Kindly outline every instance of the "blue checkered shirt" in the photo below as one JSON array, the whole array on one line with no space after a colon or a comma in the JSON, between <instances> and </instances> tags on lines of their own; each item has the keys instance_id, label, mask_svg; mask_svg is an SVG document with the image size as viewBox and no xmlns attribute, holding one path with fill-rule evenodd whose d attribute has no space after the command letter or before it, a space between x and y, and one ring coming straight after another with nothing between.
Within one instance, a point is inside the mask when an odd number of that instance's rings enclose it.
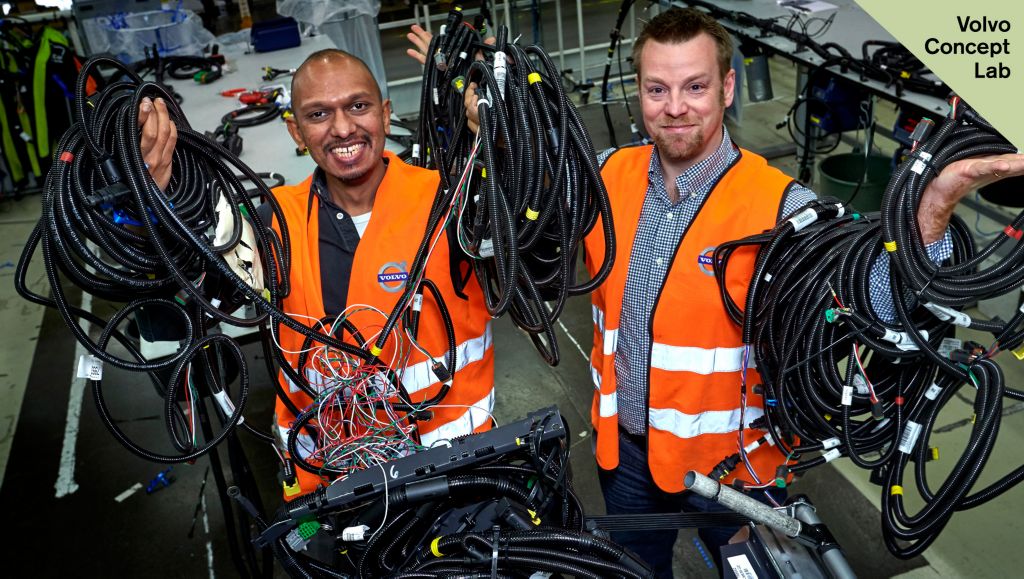
<instances>
[{"instance_id":1,"label":"blue checkered shirt","mask_svg":"<svg viewBox=\"0 0 1024 579\"><path fill-rule=\"evenodd\" d=\"M652 348L651 337L648 330L658 293L671 266L675 249L714 185L740 154L731 140L728 130L723 127L723 141L717 150L682 173L675 181L680 198L674 204L669 198L656 146L653 150L648 170L649 181L630 257L619 325L615 361L619 424L631 434L645 434L647 421L648 355ZM878 259L870 274L870 293L875 311L882 319L895 320L895 312L889 288L889 259ZM814 191L795 183L783 197L780 218L787 216L816 198ZM928 246L928 253L937 263L952 253L952 242L947 232L945 239ZM616 149L608 149L598 156L599 165L603 163Z\"/></svg>"}]
</instances>

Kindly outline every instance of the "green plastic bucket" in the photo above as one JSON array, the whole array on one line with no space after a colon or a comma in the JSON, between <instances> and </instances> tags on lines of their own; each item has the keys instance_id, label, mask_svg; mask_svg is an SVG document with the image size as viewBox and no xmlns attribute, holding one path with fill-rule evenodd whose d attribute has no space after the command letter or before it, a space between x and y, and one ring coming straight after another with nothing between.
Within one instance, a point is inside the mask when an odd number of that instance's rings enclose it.
<instances>
[{"instance_id":1,"label":"green plastic bucket","mask_svg":"<svg viewBox=\"0 0 1024 579\"><path fill-rule=\"evenodd\" d=\"M823 196L832 196L844 201L848 201L857 189L858 181L865 179L852 203L858 209L866 212L879 210L884 192L891 176L891 158L879 155L872 155L867 158L867 171L865 176L865 156L859 153L846 153L831 156L823 160L819 165L819 194Z\"/></svg>"}]
</instances>

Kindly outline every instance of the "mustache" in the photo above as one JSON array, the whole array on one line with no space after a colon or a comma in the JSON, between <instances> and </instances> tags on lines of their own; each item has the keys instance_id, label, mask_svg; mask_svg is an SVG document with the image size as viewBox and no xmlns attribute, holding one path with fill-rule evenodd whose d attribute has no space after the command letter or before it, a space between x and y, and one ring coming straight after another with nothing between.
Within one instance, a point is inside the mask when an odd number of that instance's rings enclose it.
<instances>
[{"instance_id":1,"label":"mustache","mask_svg":"<svg viewBox=\"0 0 1024 579\"><path fill-rule=\"evenodd\" d=\"M328 152L334 148L345 147L363 143L368 144L372 141L368 135L361 135L357 137L352 137L348 139L332 141L324 145L323 149Z\"/></svg>"}]
</instances>

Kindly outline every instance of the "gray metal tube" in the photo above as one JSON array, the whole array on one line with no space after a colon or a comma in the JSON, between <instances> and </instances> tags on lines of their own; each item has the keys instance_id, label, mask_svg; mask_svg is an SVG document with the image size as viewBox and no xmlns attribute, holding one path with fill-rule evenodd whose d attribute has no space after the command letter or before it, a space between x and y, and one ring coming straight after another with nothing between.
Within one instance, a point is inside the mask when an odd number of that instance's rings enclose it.
<instances>
[{"instance_id":1,"label":"gray metal tube","mask_svg":"<svg viewBox=\"0 0 1024 579\"><path fill-rule=\"evenodd\" d=\"M784 533L788 536L795 537L801 533L801 522L782 513L710 478L695 471L690 471L685 475L684 482L685 488L705 497L716 501L730 509L751 519Z\"/></svg>"},{"instance_id":2,"label":"gray metal tube","mask_svg":"<svg viewBox=\"0 0 1024 579\"><path fill-rule=\"evenodd\" d=\"M822 561L829 572L834 579L856 579L856 575L850 566L843 553L838 547L836 547L820 553ZM794 516L799 520L810 525L817 525L822 523L821 519L817 516L816 511L810 504L799 502L794 505Z\"/></svg>"}]
</instances>

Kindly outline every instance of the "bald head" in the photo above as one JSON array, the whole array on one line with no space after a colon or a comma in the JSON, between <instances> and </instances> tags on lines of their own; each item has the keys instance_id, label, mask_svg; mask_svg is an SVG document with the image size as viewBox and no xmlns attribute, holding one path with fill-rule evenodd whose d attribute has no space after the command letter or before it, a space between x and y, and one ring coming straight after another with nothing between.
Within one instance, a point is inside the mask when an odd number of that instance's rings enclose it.
<instances>
[{"instance_id":1,"label":"bald head","mask_svg":"<svg viewBox=\"0 0 1024 579\"><path fill-rule=\"evenodd\" d=\"M334 69L341 69L348 73L344 76L359 75L361 81L368 78L375 89L378 102L383 100L382 95L370 69L362 59L341 49L331 48L317 51L308 56L298 68L292 78L291 86L292 100L296 102L301 94L303 85L311 79L321 78L324 71Z\"/></svg>"}]
</instances>

